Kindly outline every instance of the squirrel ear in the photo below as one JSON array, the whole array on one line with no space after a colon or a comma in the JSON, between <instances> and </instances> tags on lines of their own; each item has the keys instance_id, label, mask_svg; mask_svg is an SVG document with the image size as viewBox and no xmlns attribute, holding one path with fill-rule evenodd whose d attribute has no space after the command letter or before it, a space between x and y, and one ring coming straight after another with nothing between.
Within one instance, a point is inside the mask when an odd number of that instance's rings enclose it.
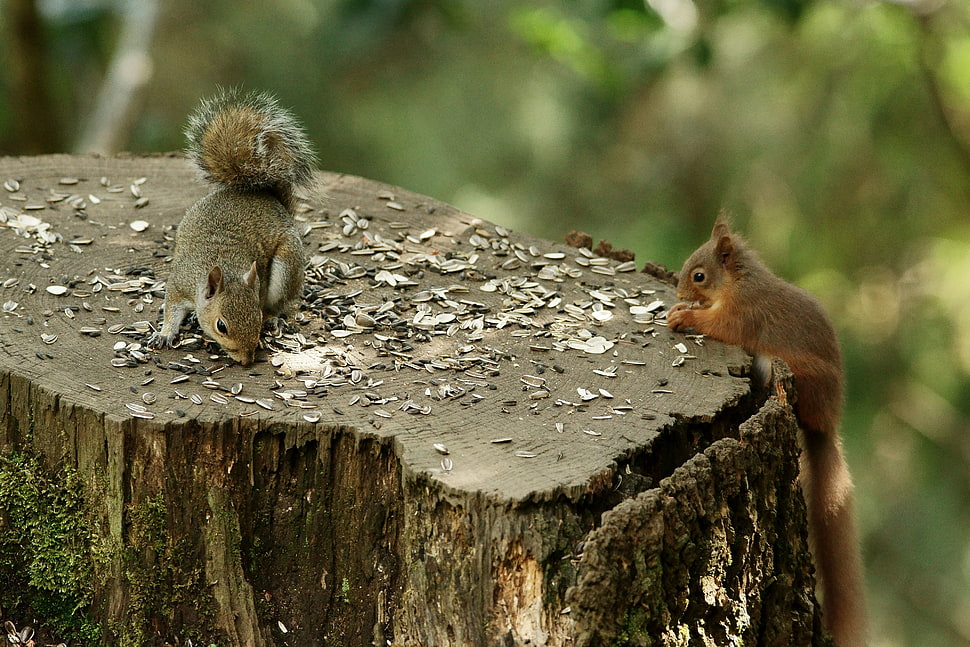
<instances>
[{"instance_id":1,"label":"squirrel ear","mask_svg":"<svg viewBox=\"0 0 970 647\"><path fill-rule=\"evenodd\" d=\"M735 248L734 243L730 234L722 234L717 240L714 251L716 257L722 266L729 270L735 269Z\"/></svg>"},{"instance_id":2,"label":"squirrel ear","mask_svg":"<svg viewBox=\"0 0 970 647\"><path fill-rule=\"evenodd\" d=\"M251 267L243 276L243 281L248 287L255 288L258 275L257 273L256 262L254 261Z\"/></svg>"},{"instance_id":3,"label":"squirrel ear","mask_svg":"<svg viewBox=\"0 0 970 647\"><path fill-rule=\"evenodd\" d=\"M726 236L730 236L730 223L727 214L722 210L717 217L712 233L711 238L716 240Z\"/></svg>"},{"instance_id":4,"label":"squirrel ear","mask_svg":"<svg viewBox=\"0 0 970 647\"><path fill-rule=\"evenodd\" d=\"M206 299L210 299L223 290L223 273L220 266L214 266L208 276L207 283L204 295Z\"/></svg>"}]
</instances>

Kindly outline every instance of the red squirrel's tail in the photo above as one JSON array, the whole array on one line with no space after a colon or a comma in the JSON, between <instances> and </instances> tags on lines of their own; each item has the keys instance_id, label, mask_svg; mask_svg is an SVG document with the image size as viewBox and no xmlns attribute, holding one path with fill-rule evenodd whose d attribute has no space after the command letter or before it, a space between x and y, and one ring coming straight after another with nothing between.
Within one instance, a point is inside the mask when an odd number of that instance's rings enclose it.
<instances>
[{"instance_id":1,"label":"red squirrel's tail","mask_svg":"<svg viewBox=\"0 0 970 647\"><path fill-rule=\"evenodd\" d=\"M840 439L835 432L804 431L803 436L803 451L801 460L802 486L808 504L809 538L811 549L816 561L823 592L823 620L839 647L864 647L867 643L867 627L862 569L853 508L853 484L842 452Z\"/></svg>"}]
</instances>

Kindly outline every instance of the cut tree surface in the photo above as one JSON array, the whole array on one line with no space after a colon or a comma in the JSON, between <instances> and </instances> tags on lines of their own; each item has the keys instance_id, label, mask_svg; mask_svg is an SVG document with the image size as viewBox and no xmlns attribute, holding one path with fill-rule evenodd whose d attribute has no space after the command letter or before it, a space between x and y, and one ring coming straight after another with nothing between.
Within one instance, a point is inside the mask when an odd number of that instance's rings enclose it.
<instances>
[{"instance_id":1,"label":"cut tree surface","mask_svg":"<svg viewBox=\"0 0 970 647\"><path fill-rule=\"evenodd\" d=\"M143 345L160 316L174 227L188 206L208 191L182 157L46 157L0 159L0 300L4 301L0 327L0 449L35 451L51 469L69 465L86 479L107 560L95 566L93 615L103 623L108 640L208 640L230 644L569 644L577 634L595 645L597 632L577 632L567 600L583 566L582 542L620 500L649 491L693 455L724 436L738 437L737 424L758 409L747 378L751 360L738 349L671 333L661 323L675 299L672 288L613 260L503 229L432 199L357 177L321 172L315 190L302 197L298 218L310 260L304 301L281 329L267 331L255 365L241 368L188 327L179 348L155 352ZM603 639L627 635L632 644L655 644L629 633L621 613ZM798 536L804 523L794 496L782 516ZM792 491L794 472L786 482L742 486ZM810 600L811 575L799 583ZM817 620L813 605L806 604L808 624Z\"/></svg>"}]
</instances>

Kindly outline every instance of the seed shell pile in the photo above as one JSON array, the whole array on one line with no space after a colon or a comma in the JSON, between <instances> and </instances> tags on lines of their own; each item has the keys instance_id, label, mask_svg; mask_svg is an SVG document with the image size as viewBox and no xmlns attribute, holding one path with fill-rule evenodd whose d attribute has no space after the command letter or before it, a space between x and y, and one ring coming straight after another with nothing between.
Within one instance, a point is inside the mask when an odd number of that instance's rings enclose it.
<instances>
[{"instance_id":1,"label":"seed shell pile","mask_svg":"<svg viewBox=\"0 0 970 647\"><path fill-rule=\"evenodd\" d=\"M687 365L704 339L668 335L662 325L673 294L633 273L636 265L595 256L589 249L533 244L503 227L471 220L465 229L432 226L435 206L382 191L364 207L305 196L297 211L308 253L304 296L297 312L262 334L260 361L248 370L232 364L215 344L203 338L193 319L175 350L155 351L145 343L156 327L165 291L166 264L174 248L174 228L152 211L152 181L146 177L93 179L65 176L48 189L19 178L7 178L0 193L0 235L17 236L16 262L1 275L3 317L15 333L35 336L37 360L53 361L59 344L75 344L53 320L68 319L77 336L90 339L117 380L78 382L78 389L96 397L120 389L127 391L126 416L170 422L215 406L240 417L289 413L310 424L337 420L357 409L366 409L365 419L374 429L402 416L433 419L442 408L472 407L486 401L503 414L555 416L551 434L581 433L594 441L608 432L605 422L630 415L654 421L657 411L644 405L644 393L624 391L622 376L645 369L644 352L661 353L675 370ZM121 235L142 253L130 254L119 245L115 267L83 263L85 253ZM440 442L428 442L428 452L439 455L442 474L461 469L455 451ZM38 262L49 282L43 285L26 282L18 266ZM43 292L42 311L26 311L20 297ZM516 444L516 439L498 429L487 442L497 448ZM54 227L46 212L70 212L72 227ZM508 453L523 461L541 455L531 447L515 447ZM673 393L666 378L656 378L651 396ZM64 273L61 261L66 257L86 271ZM522 398L508 387L513 381Z\"/></svg>"}]
</instances>

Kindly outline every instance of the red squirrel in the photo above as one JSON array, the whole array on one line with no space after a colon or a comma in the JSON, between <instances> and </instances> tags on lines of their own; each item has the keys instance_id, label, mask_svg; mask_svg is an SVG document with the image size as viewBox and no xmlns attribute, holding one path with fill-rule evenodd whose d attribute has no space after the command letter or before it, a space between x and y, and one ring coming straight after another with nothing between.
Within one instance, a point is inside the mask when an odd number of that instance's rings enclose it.
<instances>
[{"instance_id":1,"label":"red squirrel","mask_svg":"<svg viewBox=\"0 0 970 647\"><path fill-rule=\"evenodd\" d=\"M862 647L867 641L862 569L852 503L853 484L842 451L838 430L843 390L841 355L834 328L819 303L809 293L776 277L741 237L731 232L723 215L717 218L711 238L687 259L678 277L677 296L681 301L668 312L668 328L678 332L689 328L719 341L740 346L761 362L776 357L785 361L793 372L796 394L795 412L801 431L801 483L808 505L810 545L817 563L823 594L823 620L839 647Z\"/></svg>"}]
</instances>

